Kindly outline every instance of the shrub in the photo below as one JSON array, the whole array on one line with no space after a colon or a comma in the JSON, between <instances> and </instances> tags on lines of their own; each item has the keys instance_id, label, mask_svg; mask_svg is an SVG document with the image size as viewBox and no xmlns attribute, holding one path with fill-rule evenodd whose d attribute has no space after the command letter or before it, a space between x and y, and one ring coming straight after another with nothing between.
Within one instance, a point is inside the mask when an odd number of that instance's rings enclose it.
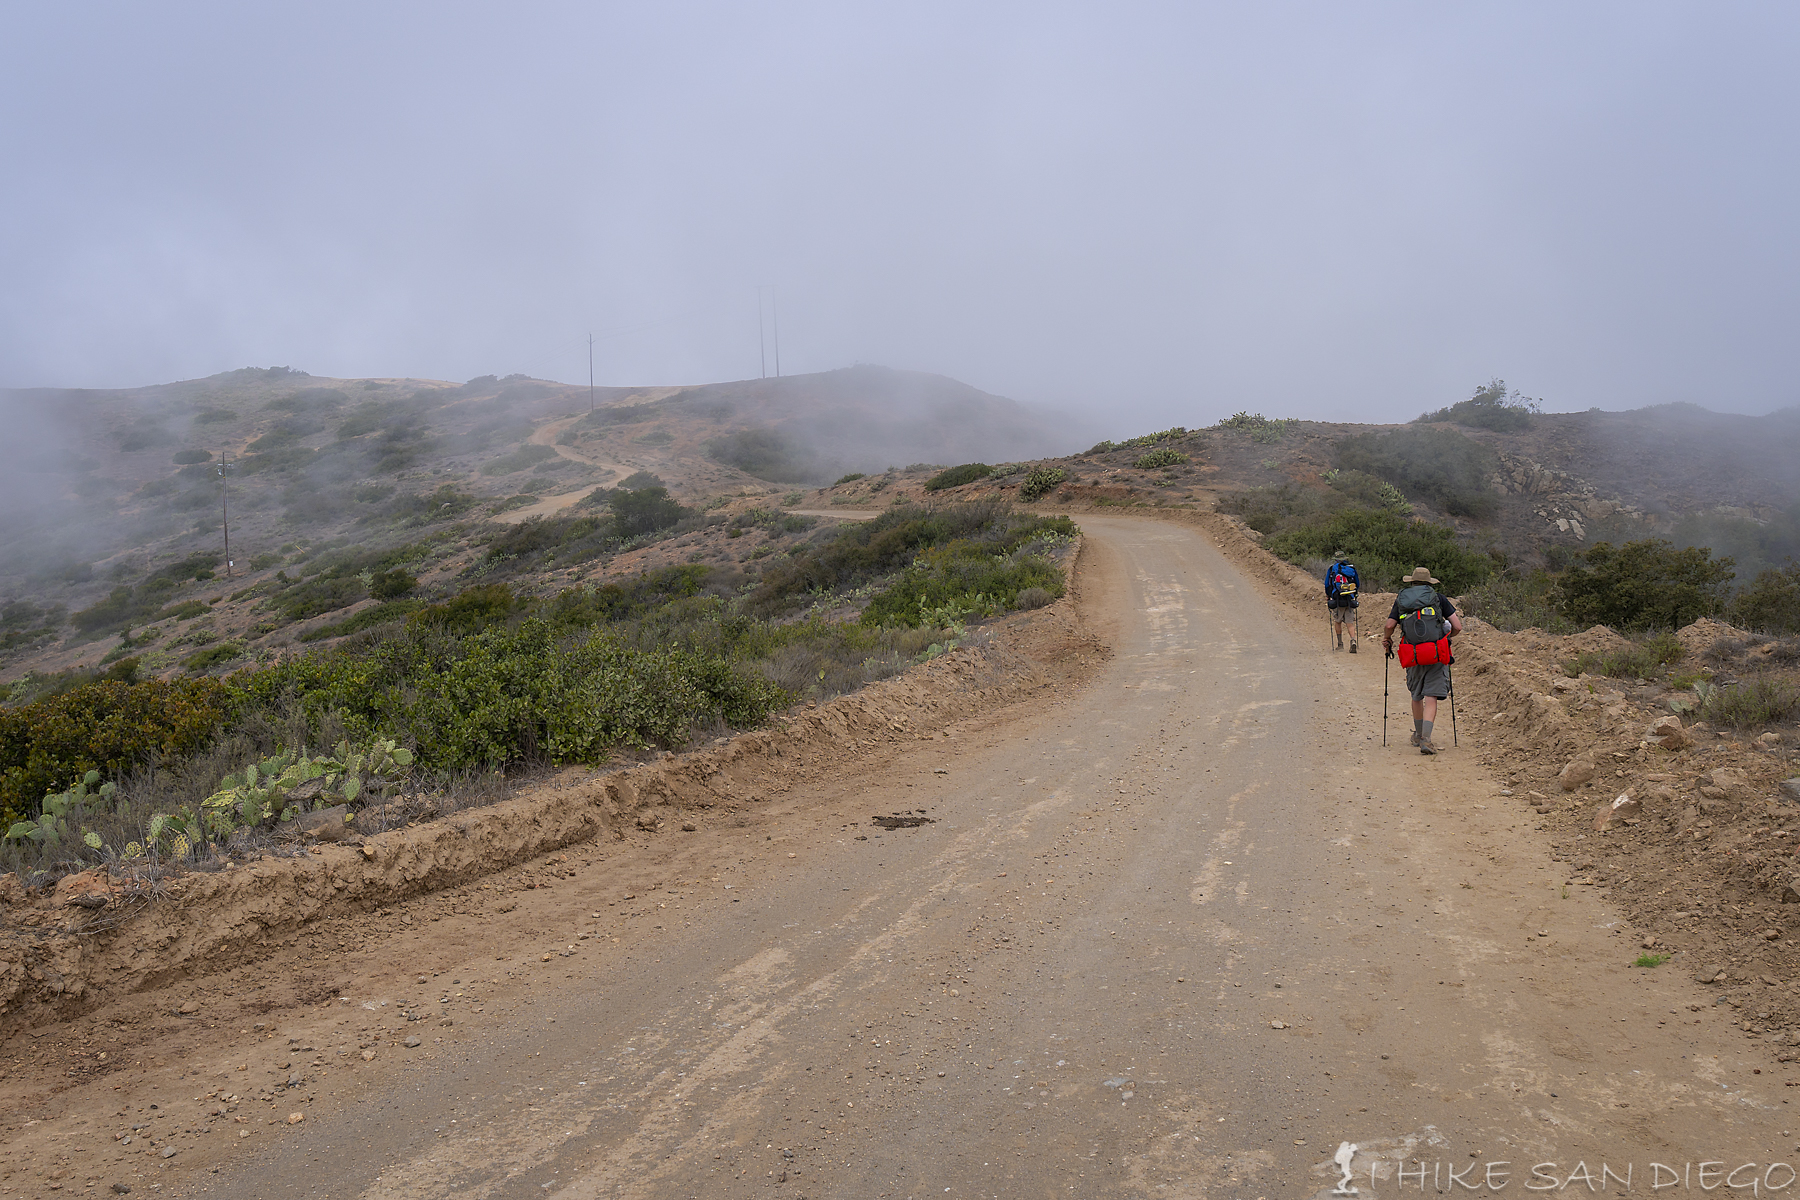
<instances>
[{"instance_id":1,"label":"shrub","mask_svg":"<svg viewBox=\"0 0 1800 1200\"><path fill-rule=\"evenodd\" d=\"M680 744L694 725L716 720L738 727L756 723L787 698L780 688L723 656L667 646L653 650L632 650L617 636L601 631L570 643L557 640L548 621L532 618L513 629L493 627L463 638L417 625L358 654L313 654L258 673L245 686L265 705L291 695L311 714L334 713L358 738L385 729L413 743L426 763L448 768L494 765L535 758L571 762L598 762L611 747Z\"/></svg>"},{"instance_id":2,"label":"shrub","mask_svg":"<svg viewBox=\"0 0 1800 1200\"><path fill-rule=\"evenodd\" d=\"M1562 664L1565 674L1572 678L1587 673L1616 677L1647 679L1658 679L1665 673L1664 668L1680 660L1685 654L1684 646L1670 633L1666 631L1625 650L1606 653L1584 653Z\"/></svg>"},{"instance_id":3,"label":"shrub","mask_svg":"<svg viewBox=\"0 0 1800 1200\"><path fill-rule=\"evenodd\" d=\"M223 725L234 710L228 689L219 681L202 679L171 682L155 680L129 684L118 680L89 683L53 697L0 712L0 811L8 821L35 814L40 798L63 781L94 769L113 774L155 755L185 755L200 749Z\"/></svg>"},{"instance_id":4,"label":"shrub","mask_svg":"<svg viewBox=\"0 0 1800 1200\"><path fill-rule=\"evenodd\" d=\"M189 465L209 462L213 456L210 451L198 449L189 449L177 452L173 457L172 461L179 465Z\"/></svg>"},{"instance_id":5,"label":"shrub","mask_svg":"<svg viewBox=\"0 0 1800 1200\"><path fill-rule=\"evenodd\" d=\"M1441 590L1448 595L1456 595L1483 582L1495 569L1492 557L1463 547L1450 527L1406 518L1394 512L1352 508L1290 528L1266 540L1266 548L1293 563L1302 564L1329 557L1338 549L1346 550L1359 567L1366 593L1397 587L1399 578L1417 565L1427 565L1442 581Z\"/></svg>"},{"instance_id":6,"label":"shrub","mask_svg":"<svg viewBox=\"0 0 1800 1200\"><path fill-rule=\"evenodd\" d=\"M311 642L344 636L402 620L420 608L420 602L415 600L397 600L372 606L344 620L315 628L298 635L301 642Z\"/></svg>"},{"instance_id":7,"label":"shrub","mask_svg":"<svg viewBox=\"0 0 1800 1200\"><path fill-rule=\"evenodd\" d=\"M1756 579L1733 598L1729 609L1731 622L1743 628L1773 634L1800 632L1800 564L1791 563L1784 569L1762 571Z\"/></svg>"},{"instance_id":8,"label":"shrub","mask_svg":"<svg viewBox=\"0 0 1800 1200\"><path fill-rule=\"evenodd\" d=\"M873 520L840 526L832 539L766 571L759 587L746 599L752 612L774 612L790 606L799 593L861 586L906 567L923 551L960 539L978 542L991 554L1008 554L1041 535L1072 536L1076 527L1066 518L1048 518L1014 512L1009 505L996 499L929 506L905 505L893 508Z\"/></svg>"},{"instance_id":9,"label":"shrub","mask_svg":"<svg viewBox=\"0 0 1800 1200\"><path fill-rule=\"evenodd\" d=\"M838 486L858 480L866 478L866 474L861 472L852 472L839 477L835 482L833 486Z\"/></svg>"},{"instance_id":10,"label":"shrub","mask_svg":"<svg viewBox=\"0 0 1800 1200\"><path fill-rule=\"evenodd\" d=\"M502 584L488 584L467 589L445 603L432 605L417 612L411 619L413 623L436 627L453 632L468 634L478 632L506 620L520 604L509 586Z\"/></svg>"},{"instance_id":11,"label":"shrub","mask_svg":"<svg viewBox=\"0 0 1800 1200\"><path fill-rule=\"evenodd\" d=\"M1031 553L1016 556L987 554L978 543L957 541L922 556L919 564L905 571L896 582L873 597L860 617L864 625L900 625L916 627L926 623L944 625L967 614L983 615L1018 607L1021 592L1031 588L1054 597L1064 594L1062 571L1046 558Z\"/></svg>"},{"instance_id":12,"label":"shrub","mask_svg":"<svg viewBox=\"0 0 1800 1200\"><path fill-rule=\"evenodd\" d=\"M1490 483L1499 468L1498 457L1486 447L1455 430L1425 426L1351 436L1337 444L1337 464L1345 469L1361 471L1393 483L1408 495L1427 498L1452 515L1483 520L1497 509L1498 502Z\"/></svg>"},{"instance_id":13,"label":"shrub","mask_svg":"<svg viewBox=\"0 0 1800 1200\"><path fill-rule=\"evenodd\" d=\"M243 644L233 641L224 641L205 647L183 659L181 664L184 669L193 674L202 674L217 666L236 660L244 654Z\"/></svg>"},{"instance_id":14,"label":"shrub","mask_svg":"<svg viewBox=\"0 0 1800 1200\"><path fill-rule=\"evenodd\" d=\"M1499 432L1519 432L1530 426L1532 416L1540 412L1542 401L1522 396L1516 389L1509 394L1504 381L1497 378L1475 390L1471 398L1418 418L1417 423L1448 422Z\"/></svg>"},{"instance_id":15,"label":"shrub","mask_svg":"<svg viewBox=\"0 0 1800 1200\"><path fill-rule=\"evenodd\" d=\"M1255 415L1240 411L1220 421L1216 427L1220 429L1248 433L1254 442L1261 444L1273 444L1282 438L1290 421L1283 419L1270 419L1259 413Z\"/></svg>"},{"instance_id":16,"label":"shrub","mask_svg":"<svg viewBox=\"0 0 1800 1200\"><path fill-rule=\"evenodd\" d=\"M954 487L987 478L991 471L990 465L976 462L963 464L945 469L928 479L924 485L924 491L933 492Z\"/></svg>"},{"instance_id":17,"label":"shrub","mask_svg":"<svg viewBox=\"0 0 1800 1200\"><path fill-rule=\"evenodd\" d=\"M1496 573L1483 584L1463 594L1464 611L1508 632L1515 632L1528 628L1536 628L1551 634L1566 634L1578 631L1578 626L1557 608L1561 598L1553 578L1546 571L1538 570L1525 575L1510 572Z\"/></svg>"},{"instance_id":18,"label":"shrub","mask_svg":"<svg viewBox=\"0 0 1800 1200\"><path fill-rule=\"evenodd\" d=\"M612 512L616 532L620 537L629 538L657 532L674 526L691 513L668 495L665 487L654 485L631 490L617 490L609 498L608 503Z\"/></svg>"},{"instance_id":19,"label":"shrub","mask_svg":"<svg viewBox=\"0 0 1800 1200\"><path fill-rule=\"evenodd\" d=\"M1068 478L1067 472L1061 467L1039 467L1031 470L1019 487L1021 496L1025 501L1035 501L1061 484Z\"/></svg>"},{"instance_id":20,"label":"shrub","mask_svg":"<svg viewBox=\"0 0 1800 1200\"><path fill-rule=\"evenodd\" d=\"M1762 675L1744 679L1735 685L1709 688L1697 710L1697 716L1716 724L1748 729L1779 723L1800 714L1800 689L1790 682L1773 676Z\"/></svg>"},{"instance_id":21,"label":"shrub","mask_svg":"<svg viewBox=\"0 0 1800 1200\"><path fill-rule=\"evenodd\" d=\"M416 588L418 581L416 577L399 566L374 574L368 586L369 592L375 599L385 601L397 599L410 593Z\"/></svg>"},{"instance_id":22,"label":"shrub","mask_svg":"<svg viewBox=\"0 0 1800 1200\"><path fill-rule=\"evenodd\" d=\"M1181 464L1189 461L1189 456L1170 447L1162 447L1151 451L1138 458L1135 463L1137 469L1148 470Z\"/></svg>"},{"instance_id":23,"label":"shrub","mask_svg":"<svg viewBox=\"0 0 1800 1200\"><path fill-rule=\"evenodd\" d=\"M1703 546L1680 549L1661 539L1644 539L1617 547L1601 541L1583 551L1559 579L1565 614L1582 625L1601 623L1620 629L1650 627L1677 628L1723 609L1725 588L1733 574L1731 558L1714 560Z\"/></svg>"}]
</instances>

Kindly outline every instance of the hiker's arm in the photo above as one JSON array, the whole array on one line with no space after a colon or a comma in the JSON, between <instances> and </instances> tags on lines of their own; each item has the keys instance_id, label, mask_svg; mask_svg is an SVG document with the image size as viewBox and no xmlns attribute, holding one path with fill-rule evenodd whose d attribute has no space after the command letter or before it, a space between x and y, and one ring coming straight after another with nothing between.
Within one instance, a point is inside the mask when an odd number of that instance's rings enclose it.
<instances>
[{"instance_id":1,"label":"hiker's arm","mask_svg":"<svg viewBox=\"0 0 1800 1200\"><path fill-rule=\"evenodd\" d=\"M1394 629L1395 630L1398 623L1391 615L1385 622L1382 635L1383 646L1391 649Z\"/></svg>"},{"instance_id":2,"label":"hiker's arm","mask_svg":"<svg viewBox=\"0 0 1800 1200\"><path fill-rule=\"evenodd\" d=\"M1450 628L1450 636L1454 637L1460 634L1463 629L1463 624L1459 614L1452 612L1448 620Z\"/></svg>"}]
</instances>

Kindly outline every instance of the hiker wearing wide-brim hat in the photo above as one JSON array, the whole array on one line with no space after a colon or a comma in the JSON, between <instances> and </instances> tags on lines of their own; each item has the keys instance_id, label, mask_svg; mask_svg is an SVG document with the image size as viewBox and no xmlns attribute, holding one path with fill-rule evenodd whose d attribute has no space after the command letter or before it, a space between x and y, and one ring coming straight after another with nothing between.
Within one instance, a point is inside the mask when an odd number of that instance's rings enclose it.
<instances>
[{"instance_id":1,"label":"hiker wearing wide-brim hat","mask_svg":"<svg viewBox=\"0 0 1800 1200\"><path fill-rule=\"evenodd\" d=\"M1400 590L1383 630L1384 652L1393 656L1396 629L1402 638L1400 655L1411 697L1415 732L1411 741L1424 754L1435 754L1439 748L1431 740L1438 702L1450 694L1450 640L1462 632L1462 621L1450 601L1436 590L1441 583L1422 565L1402 579Z\"/></svg>"},{"instance_id":2,"label":"hiker wearing wide-brim hat","mask_svg":"<svg viewBox=\"0 0 1800 1200\"><path fill-rule=\"evenodd\" d=\"M1350 653L1356 653L1357 645L1356 617L1358 605L1359 575L1355 566L1350 563L1347 553L1340 550L1334 555L1334 561L1326 570L1324 581L1330 626L1334 636L1333 650L1340 649L1344 646L1344 630L1348 627Z\"/></svg>"}]
</instances>

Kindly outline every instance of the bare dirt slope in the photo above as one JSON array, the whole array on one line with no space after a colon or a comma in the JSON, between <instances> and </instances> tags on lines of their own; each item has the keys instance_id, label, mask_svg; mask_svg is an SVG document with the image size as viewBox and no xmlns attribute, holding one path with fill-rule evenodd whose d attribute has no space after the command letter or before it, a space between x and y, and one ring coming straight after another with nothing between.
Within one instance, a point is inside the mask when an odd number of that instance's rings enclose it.
<instances>
[{"instance_id":1,"label":"bare dirt slope","mask_svg":"<svg viewBox=\"0 0 1800 1200\"><path fill-rule=\"evenodd\" d=\"M1800 1075L1726 1023L1688 975L1630 968L1636 937L1594 889L1567 887L1526 807L1503 791L1480 756L1509 736L1462 713L1462 749L1429 759L1380 740L1382 658L1327 654L1322 619L1260 551L1178 522L1089 517L1074 606L1112 652L1099 656L1054 610L1040 615L1043 691L973 710L872 729L822 711L806 717L842 734L797 744L783 790L652 836L618 829L477 884L326 925L259 960L254 978L166 989L135 1018L174 1025L164 1042L140 1038L108 1011L9 1045L6 1188L25 1196L122 1184L171 1196L1265 1196L1325 1193L1344 1141L1364 1197L1458 1178L1569 1183L1579 1161L1598 1178L1602 1163L1647 1192L1653 1163L1771 1163L1794 1144L1784 1085ZM111 1037L132 1065L55 1092L52 1072L75 1070L44 1044L105 1053ZM869 820L897 813L930 821L889 830Z\"/></svg>"}]
</instances>

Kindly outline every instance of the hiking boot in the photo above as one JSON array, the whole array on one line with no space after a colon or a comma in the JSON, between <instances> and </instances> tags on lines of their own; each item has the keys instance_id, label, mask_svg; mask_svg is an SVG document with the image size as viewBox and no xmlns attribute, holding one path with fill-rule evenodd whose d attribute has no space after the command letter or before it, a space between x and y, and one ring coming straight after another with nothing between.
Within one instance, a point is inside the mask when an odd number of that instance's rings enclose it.
<instances>
[{"instance_id":1,"label":"hiking boot","mask_svg":"<svg viewBox=\"0 0 1800 1200\"><path fill-rule=\"evenodd\" d=\"M1433 755L1438 752L1438 748L1430 741L1419 741L1419 747L1421 755Z\"/></svg>"},{"instance_id":2,"label":"hiking boot","mask_svg":"<svg viewBox=\"0 0 1800 1200\"><path fill-rule=\"evenodd\" d=\"M1420 745L1421 741L1419 732L1416 730L1411 736L1410 745L1416 747Z\"/></svg>"},{"instance_id":3,"label":"hiking boot","mask_svg":"<svg viewBox=\"0 0 1800 1200\"><path fill-rule=\"evenodd\" d=\"M1349 652L1354 655L1357 651L1357 642L1352 641L1349 646Z\"/></svg>"}]
</instances>

